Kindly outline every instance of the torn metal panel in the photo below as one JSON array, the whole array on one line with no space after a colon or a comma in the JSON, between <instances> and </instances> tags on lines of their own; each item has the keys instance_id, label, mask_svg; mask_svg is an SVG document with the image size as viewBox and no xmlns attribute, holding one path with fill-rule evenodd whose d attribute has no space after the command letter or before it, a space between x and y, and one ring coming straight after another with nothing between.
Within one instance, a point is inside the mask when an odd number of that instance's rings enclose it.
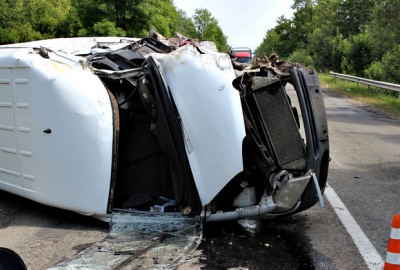
<instances>
[{"instance_id":1,"label":"torn metal panel","mask_svg":"<svg viewBox=\"0 0 400 270\"><path fill-rule=\"evenodd\" d=\"M134 69L130 69L118 71L102 70L98 69L94 69L94 73L99 76L102 77L108 77L114 79L120 79L129 78L137 76L142 76L146 74L145 70L142 68L138 68Z\"/></svg>"},{"instance_id":2,"label":"torn metal panel","mask_svg":"<svg viewBox=\"0 0 400 270\"><path fill-rule=\"evenodd\" d=\"M70 259L50 268L50 270L61 270L88 269L103 270L126 269L175 269L189 258L191 253L196 249L202 238L202 227L200 221L192 218L186 218L179 215L168 214L134 213L114 213L111 219L111 230L108 236Z\"/></svg>"},{"instance_id":3,"label":"torn metal panel","mask_svg":"<svg viewBox=\"0 0 400 270\"><path fill-rule=\"evenodd\" d=\"M135 38L107 37L78 37L74 38L63 38L44 40L33 41L24 43L12 44L5 45L1 46L4 48L8 47L13 48L38 48L43 47L48 48L54 51L61 51L67 54L76 55L83 55L108 52L114 51L122 48L126 46L130 42L134 42L140 39Z\"/></svg>"},{"instance_id":4,"label":"torn metal panel","mask_svg":"<svg viewBox=\"0 0 400 270\"><path fill-rule=\"evenodd\" d=\"M161 72L169 87L180 115L184 127L185 139L187 153L200 198L203 205L208 204L232 178L243 170L242 144L245 134L243 117L239 94L232 85L232 81L235 77L229 56L225 54L215 53L201 54L190 44L166 55L155 55L160 64Z\"/></svg>"}]
</instances>

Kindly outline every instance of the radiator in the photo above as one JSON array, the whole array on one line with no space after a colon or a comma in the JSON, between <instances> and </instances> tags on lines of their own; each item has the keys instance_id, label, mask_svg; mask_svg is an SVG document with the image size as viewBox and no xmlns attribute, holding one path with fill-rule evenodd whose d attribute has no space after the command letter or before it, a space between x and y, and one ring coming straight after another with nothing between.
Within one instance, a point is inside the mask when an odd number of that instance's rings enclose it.
<instances>
[{"instance_id":1,"label":"radiator","mask_svg":"<svg viewBox=\"0 0 400 270\"><path fill-rule=\"evenodd\" d=\"M305 168L306 164L306 152L304 143L299 131L289 100L286 94L285 90L280 81L270 77L253 77L250 89L242 98L244 102L254 126L255 126L259 136L265 145L268 147L280 168L290 170L301 170Z\"/></svg>"}]
</instances>

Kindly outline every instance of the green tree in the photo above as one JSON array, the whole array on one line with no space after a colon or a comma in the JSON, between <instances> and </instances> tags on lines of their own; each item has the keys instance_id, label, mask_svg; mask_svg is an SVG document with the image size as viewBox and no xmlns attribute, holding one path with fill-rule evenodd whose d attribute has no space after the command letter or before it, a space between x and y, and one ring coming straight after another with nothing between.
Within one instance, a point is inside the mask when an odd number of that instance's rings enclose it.
<instances>
[{"instance_id":1,"label":"green tree","mask_svg":"<svg viewBox=\"0 0 400 270\"><path fill-rule=\"evenodd\" d=\"M361 74L363 68L368 67L372 60L365 58L368 52L372 50L370 39L366 40L368 25L371 21L371 16L375 0L294 0L292 7L294 11L293 17L289 19L282 16L277 19L277 26L267 32L267 35L256 51L256 55L272 50L280 55L284 59L294 55L298 58L300 53L305 53L305 56L312 56L315 67L322 69L332 69L337 70L343 68L354 73ZM360 54L355 56L354 51L360 49Z\"/></svg>"},{"instance_id":2,"label":"green tree","mask_svg":"<svg viewBox=\"0 0 400 270\"><path fill-rule=\"evenodd\" d=\"M291 8L295 11L292 22L292 38L296 40L293 42L293 47L300 48L306 48L308 44L308 34L313 32L314 22L314 17L316 1L314 0L294 0L294 3Z\"/></svg>"},{"instance_id":3,"label":"green tree","mask_svg":"<svg viewBox=\"0 0 400 270\"><path fill-rule=\"evenodd\" d=\"M307 67L311 67L310 68L314 66L314 63L312 58L308 53L306 49L298 49L289 56L286 60L290 62L300 63L301 64Z\"/></svg>"},{"instance_id":4,"label":"green tree","mask_svg":"<svg viewBox=\"0 0 400 270\"><path fill-rule=\"evenodd\" d=\"M67 37L73 37L77 36L78 31L81 27L80 20L75 8L72 5L69 10L68 14L65 18L61 18L57 26L56 32L55 35L56 38Z\"/></svg>"},{"instance_id":5,"label":"green tree","mask_svg":"<svg viewBox=\"0 0 400 270\"><path fill-rule=\"evenodd\" d=\"M99 22L95 23L93 27L93 33L94 35L103 36L125 36L125 31L120 28L116 27L114 23L106 19L104 19Z\"/></svg>"},{"instance_id":6,"label":"green tree","mask_svg":"<svg viewBox=\"0 0 400 270\"><path fill-rule=\"evenodd\" d=\"M332 47L332 62L325 66L325 67L335 71L338 72L342 72L341 66L342 60L344 56L344 48L347 41L347 40L343 38L343 35L339 34L338 34L334 37Z\"/></svg>"},{"instance_id":7,"label":"green tree","mask_svg":"<svg viewBox=\"0 0 400 270\"><path fill-rule=\"evenodd\" d=\"M43 38L50 38L55 36L60 22L66 19L68 15L70 8L70 4L69 0L32 0L28 1L23 1L23 6L21 10L24 15L26 21L30 23L35 31L39 32Z\"/></svg>"},{"instance_id":8,"label":"green tree","mask_svg":"<svg viewBox=\"0 0 400 270\"><path fill-rule=\"evenodd\" d=\"M186 13L185 12L181 10L177 10L178 14L179 14L176 25L175 30L175 31L188 37L193 37L193 38L197 35L195 26L191 18L187 17Z\"/></svg>"},{"instance_id":9,"label":"green tree","mask_svg":"<svg viewBox=\"0 0 400 270\"><path fill-rule=\"evenodd\" d=\"M373 59L370 57L372 44L370 35L366 32L350 37L343 49L343 57L341 67L344 72L348 74L353 74L357 76L364 76L364 70L369 67Z\"/></svg>"},{"instance_id":10,"label":"green tree","mask_svg":"<svg viewBox=\"0 0 400 270\"><path fill-rule=\"evenodd\" d=\"M266 53L267 54L274 52L281 56L283 59L289 57L294 51L307 48L309 42L308 39L308 34L312 32L314 8L315 3L311 0L295 0L291 8L295 10L293 19L289 19L281 15L277 20L277 25L275 28L268 30L266 36L261 44L256 50L256 56L260 56Z\"/></svg>"},{"instance_id":11,"label":"green tree","mask_svg":"<svg viewBox=\"0 0 400 270\"><path fill-rule=\"evenodd\" d=\"M371 66L367 69L365 71L366 76L372 79L379 80L399 84L400 82L400 45L396 45L390 50L385 53L381 61L377 61L371 64Z\"/></svg>"},{"instance_id":12,"label":"green tree","mask_svg":"<svg viewBox=\"0 0 400 270\"><path fill-rule=\"evenodd\" d=\"M99 35L101 31L104 35L108 35L109 31L114 32L112 29L117 29L122 30L122 27L118 28L116 21L116 16L114 6L110 1L106 0L71 0L72 6L77 14L79 14L76 32L77 36L86 36ZM100 26L104 24L107 30L100 30ZM96 24L96 29L94 28ZM119 2L118 0L115 2Z\"/></svg>"},{"instance_id":13,"label":"green tree","mask_svg":"<svg viewBox=\"0 0 400 270\"><path fill-rule=\"evenodd\" d=\"M364 69L364 73L366 77L373 80L384 81L389 81L386 75L387 75L387 73L384 64L380 61L374 61L365 71Z\"/></svg>"},{"instance_id":14,"label":"green tree","mask_svg":"<svg viewBox=\"0 0 400 270\"><path fill-rule=\"evenodd\" d=\"M368 24L368 27L371 33L374 44L373 47L373 57L378 60L381 60L384 54L389 51L398 44L400 44L400 18L399 14L400 6L400 0L374 0L374 5L371 14L371 23Z\"/></svg>"},{"instance_id":15,"label":"green tree","mask_svg":"<svg viewBox=\"0 0 400 270\"><path fill-rule=\"evenodd\" d=\"M293 21L290 19L288 19L283 16L280 16L277 21L278 25L274 28L275 32L279 35L279 40L277 49L276 53L278 53L281 57L285 58L287 57L298 48L298 44L296 39L295 38Z\"/></svg>"},{"instance_id":16,"label":"green tree","mask_svg":"<svg viewBox=\"0 0 400 270\"><path fill-rule=\"evenodd\" d=\"M322 27L315 28L312 33L309 34L309 43L306 50L312 57L314 61L315 66L321 69L328 69L332 66L333 60L332 58L333 54L332 55L334 44L334 37L330 36L331 35L326 35L325 26L320 26Z\"/></svg>"},{"instance_id":17,"label":"green tree","mask_svg":"<svg viewBox=\"0 0 400 270\"><path fill-rule=\"evenodd\" d=\"M179 15L171 0L143 0L136 2L141 2L134 8L137 13L132 13L131 21L129 19L130 26L127 30L127 34L133 33L131 34L138 36L145 36L151 28L163 35L169 37L175 32L175 28L178 20ZM135 27L135 22L141 22L137 25L141 27Z\"/></svg>"},{"instance_id":18,"label":"green tree","mask_svg":"<svg viewBox=\"0 0 400 270\"><path fill-rule=\"evenodd\" d=\"M373 5L373 0L342 0L337 2L335 6L336 12L335 14L336 20L335 26L339 28L340 32L343 36L345 38L355 35L357 35L363 31L366 25L370 22L371 18L371 14Z\"/></svg>"},{"instance_id":19,"label":"green tree","mask_svg":"<svg viewBox=\"0 0 400 270\"><path fill-rule=\"evenodd\" d=\"M211 14L207 9L196 9L192 19L194 23L196 34L195 38L197 38L200 40L204 40L213 41L216 45L218 50L224 52L228 52L230 48L227 42L227 38L224 34L221 28L219 27L218 22Z\"/></svg>"},{"instance_id":20,"label":"green tree","mask_svg":"<svg viewBox=\"0 0 400 270\"><path fill-rule=\"evenodd\" d=\"M269 30L268 30L261 44L256 48L255 52L255 56L258 57L262 57L270 55L272 53L280 53L279 47L280 49L280 36L276 31L275 29L271 29Z\"/></svg>"},{"instance_id":21,"label":"green tree","mask_svg":"<svg viewBox=\"0 0 400 270\"><path fill-rule=\"evenodd\" d=\"M0 44L22 42L40 39L56 37L58 36L58 32L62 25L68 17L70 10L70 4L69 0L17 0L13 1L1 1L0 8ZM69 27L68 24L63 27Z\"/></svg>"},{"instance_id":22,"label":"green tree","mask_svg":"<svg viewBox=\"0 0 400 270\"><path fill-rule=\"evenodd\" d=\"M79 31L80 35L92 35L99 32L99 25L106 23L107 29L113 32L122 33L121 30L123 30L127 36L138 37L147 36L151 28L163 35L169 37L175 31L179 16L177 11L171 0L71 0L79 15L82 28ZM97 24L97 31L93 28Z\"/></svg>"}]
</instances>

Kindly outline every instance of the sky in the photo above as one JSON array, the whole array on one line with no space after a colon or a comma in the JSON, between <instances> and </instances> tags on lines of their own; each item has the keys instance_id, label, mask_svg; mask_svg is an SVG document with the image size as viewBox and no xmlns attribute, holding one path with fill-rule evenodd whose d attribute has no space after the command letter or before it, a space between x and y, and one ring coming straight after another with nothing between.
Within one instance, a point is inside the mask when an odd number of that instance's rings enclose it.
<instances>
[{"instance_id":1,"label":"sky","mask_svg":"<svg viewBox=\"0 0 400 270\"><path fill-rule=\"evenodd\" d=\"M283 15L287 18L293 17L293 10L289 7L293 4L293 0L252 0L248 1L238 0L173 0L175 6L179 9L185 11L187 16L191 18L194 13L195 9L206 8L217 21L224 34L228 37L228 44L232 47L250 47L253 51L262 43L267 31L277 25L276 20Z\"/></svg>"}]
</instances>

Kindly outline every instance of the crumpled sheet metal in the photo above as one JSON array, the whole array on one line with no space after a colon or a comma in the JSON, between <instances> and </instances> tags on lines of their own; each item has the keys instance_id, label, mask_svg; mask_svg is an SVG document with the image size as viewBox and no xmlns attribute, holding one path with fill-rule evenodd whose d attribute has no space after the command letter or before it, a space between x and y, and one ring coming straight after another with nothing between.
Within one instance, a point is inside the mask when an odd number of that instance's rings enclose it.
<instances>
[{"instance_id":1,"label":"crumpled sheet metal","mask_svg":"<svg viewBox=\"0 0 400 270\"><path fill-rule=\"evenodd\" d=\"M260 72L262 68L269 70L277 76L284 77L290 77L290 70L294 67L301 67L301 65L297 63L293 63L284 61L279 61L279 56L276 54L272 54L268 57L261 57L253 58L250 62L245 64L233 61L233 65L235 70L235 73L237 77L241 76L245 73L251 73Z\"/></svg>"},{"instance_id":2,"label":"crumpled sheet metal","mask_svg":"<svg viewBox=\"0 0 400 270\"><path fill-rule=\"evenodd\" d=\"M88 269L100 270L123 269L175 269L181 264L190 258L190 254L196 249L200 242L202 237L202 226L200 221L183 217L179 215L157 215L145 213L116 213L112 215L111 224L111 230L108 236L75 256L49 269L52 270L84 270Z\"/></svg>"}]
</instances>

